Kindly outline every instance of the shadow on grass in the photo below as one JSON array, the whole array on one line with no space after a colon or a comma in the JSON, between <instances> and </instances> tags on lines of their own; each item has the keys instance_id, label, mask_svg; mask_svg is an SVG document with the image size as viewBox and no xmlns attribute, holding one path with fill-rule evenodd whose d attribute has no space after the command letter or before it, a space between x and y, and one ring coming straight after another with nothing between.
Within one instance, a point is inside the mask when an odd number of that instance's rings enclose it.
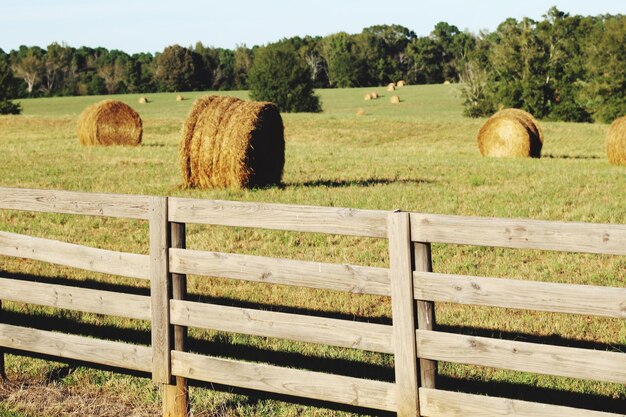
<instances>
[{"instance_id":1,"label":"shadow on grass","mask_svg":"<svg viewBox=\"0 0 626 417\"><path fill-rule=\"evenodd\" d=\"M412 185L429 184L433 183L436 181L424 179L400 179L378 178L369 178L371 179L349 180L339 180L323 179L301 182L288 182L284 184L284 188L293 187L320 187L333 188L356 187L367 187L379 185L404 184Z\"/></svg>"},{"instance_id":2,"label":"shadow on grass","mask_svg":"<svg viewBox=\"0 0 626 417\"><path fill-rule=\"evenodd\" d=\"M546 153L548 154L542 154L541 156L542 158L557 159L578 159L585 160L602 159L602 157L594 155L560 155L552 154Z\"/></svg>"},{"instance_id":3,"label":"shadow on grass","mask_svg":"<svg viewBox=\"0 0 626 417\"><path fill-rule=\"evenodd\" d=\"M241 360L267 363L278 366L294 366L312 371L337 374L354 377L394 382L394 369L389 365L363 362L355 359L321 357L318 353L304 354L296 352L275 351L232 341L227 335L220 333L207 340L190 337L187 344L189 351L205 355ZM622 414L626 411L626 402L623 397L615 398L600 395L575 393L556 389L538 387L528 384L453 378L445 375L438 377L437 385L440 389L554 404ZM138 328L122 327L112 324L94 324L80 321L74 316L68 316L62 312L49 315L5 310L0 313L0 319L4 323L50 331L55 331L149 346L151 338L149 330ZM626 347L586 341L571 340L555 335L545 337L525 334L470 327L440 325L437 330L447 332L520 341L602 350L625 351ZM393 414L334 404L326 402L258 392L213 384L193 382L194 385L248 396L246 400L233 399L232 407L243 404L253 406L263 399L272 399L375 416L388 416ZM239 307L253 308L344 319L375 322L390 324L390 319L385 317L372 318L316 311L304 308L292 308L248 302L224 297L209 297L191 294L187 299ZM76 281L62 278L46 277L34 277L23 274L11 274L3 273L4 277L29 281L45 282L111 291L120 291L148 295L149 289L92 281ZM50 372L46 379L52 382L64 380L77 366L85 366L148 378L147 374L51 357L44 355L9 350L9 352L70 364ZM384 361L392 361L388 355Z\"/></svg>"}]
</instances>

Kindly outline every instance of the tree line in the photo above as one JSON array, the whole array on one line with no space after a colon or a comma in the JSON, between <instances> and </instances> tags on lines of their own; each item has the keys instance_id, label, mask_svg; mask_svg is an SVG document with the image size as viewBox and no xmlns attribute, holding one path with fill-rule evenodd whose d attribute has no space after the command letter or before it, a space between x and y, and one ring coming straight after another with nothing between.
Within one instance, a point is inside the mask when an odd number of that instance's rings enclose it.
<instances>
[{"instance_id":1,"label":"tree line","mask_svg":"<svg viewBox=\"0 0 626 417\"><path fill-rule=\"evenodd\" d=\"M0 51L0 103L16 98L44 96L109 94L204 90L245 90L250 88L250 75L257 59L267 49L279 45L294 53L290 60L296 59L305 70L313 88L355 87L385 85L402 79L412 85L460 81L466 114L474 117L487 115L501 107L524 108L540 118L574 121L609 120L626 112L626 15L572 16L552 7L540 21L508 19L493 32L470 33L445 22L437 23L428 36L417 36L411 29L398 25L377 25L366 28L356 35L341 32L322 37L307 36L287 38L273 44L249 48L240 44L234 50L207 46L200 42L188 47L172 44L159 53L128 54L122 51L85 47L76 48L56 42L44 48L23 46L8 52Z\"/></svg>"}]
</instances>

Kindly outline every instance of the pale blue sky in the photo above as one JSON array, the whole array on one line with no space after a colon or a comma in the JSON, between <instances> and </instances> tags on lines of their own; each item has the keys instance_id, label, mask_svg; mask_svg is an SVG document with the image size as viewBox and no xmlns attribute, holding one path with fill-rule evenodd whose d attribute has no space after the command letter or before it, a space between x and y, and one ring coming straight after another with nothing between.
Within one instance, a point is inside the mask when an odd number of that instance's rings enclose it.
<instances>
[{"instance_id":1,"label":"pale blue sky","mask_svg":"<svg viewBox=\"0 0 626 417\"><path fill-rule=\"evenodd\" d=\"M356 33L369 26L377 24L399 24L407 27L421 36L428 34L437 22L444 21L476 33L482 29L493 31L506 17L539 19L553 5L572 14L590 15L626 13L626 0L554 0L550 1L526 0L517 1L499 0L424 0L420 1L324 0L311 1L259 0L207 1L187 0L24 0L7 2L3 0L0 9L0 47L6 51L25 45L36 45L44 47L55 41L78 47L83 45L92 47L101 46L111 49L120 49L130 53L161 51L166 45L179 44L187 47L200 40L206 45L233 49L237 44L260 45L297 35L326 35L341 31Z\"/></svg>"}]
</instances>

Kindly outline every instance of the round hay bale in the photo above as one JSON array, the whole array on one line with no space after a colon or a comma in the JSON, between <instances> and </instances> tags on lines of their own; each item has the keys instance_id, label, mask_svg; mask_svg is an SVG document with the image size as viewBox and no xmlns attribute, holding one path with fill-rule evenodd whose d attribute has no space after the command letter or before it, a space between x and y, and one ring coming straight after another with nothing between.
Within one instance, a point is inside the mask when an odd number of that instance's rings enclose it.
<instances>
[{"instance_id":1,"label":"round hay bale","mask_svg":"<svg viewBox=\"0 0 626 417\"><path fill-rule=\"evenodd\" d=\"M285 160L285 146L283 122L277 107L273 103L245 101L232 97L206 96L195 101L183 127L179 154L184 186L204 188L249 188L280 184Z\"/></svg>"},{"instance_id":2,"label":"round hay bale","mask_svg":"<svg viewBox=\"0 0 626 417\"><path fill-rule=\"evenodd\" d=\"M404 87L406 84L407 83L403 80L399 80L396 84L397 87Z\"/></svg>"},{"instance_id":3,"label":"round hay bale","mask_svg":"<svg viewBox=\"0 0 626 417\"><path fill-rule=\"evenodd\" d=\"M365 110L362 108L358 108L356 114L357 116L361 116L365 115Z\"/></svg>"},{"instance_id":4,"label":"round hay bale","mask_svg":"<svg viewBox=\"0 0 626 417\"><path fill-rule=\"evenodd\" d=\"M395 91L396 86L395 85L394 83L389 83L387 87L387 91Z\"/></svg>"},{"instance_id":5,"label":"round hay bale","mask_svg":"<svg viewBox=\"0 0 626 417\"><path fill-rule=\"evenodd\" d=\"M183 101L186 99L181 95L177 95L176 97L176 101Z\"/></svg>"},{"instance_id":6,"label":"round hay bale","mask_svg":"<svg viewBox=\"0 0 626 417\"><path fill-rule=\"evenodd\" d=\"M390 102L393 104L398 104L400 103L400 99L399 96L395 95L391 97Z\"/></svg>"},{"instance_id":7,"label":"round hay bale","mask_svg":"<svg viewBox=\"0 0 626 417\"><path fill-rule=\"evenodd\" d=\"M370 93L366 94L365 93L364 100L367 101L368 101L372 99L372 97Z\"/></svg>"},{"instance_id":8,"label":"round hay bale","mask_svg":"<svg viewBox=\"0 0 626 417\"><path fill-rule=\"evenodd\" d=\"M446 80L442 83L445 85L447 85L451 84L450 81Z\"/></svg>"},{"instance_id":9,"label":"round hay bale","mask_svg":"<svg viewBox=\"0 0 626 417\"><path fill-rule=\"evenodd\" d=\"M142 96L142 97L139 98L138 101L139 104L145 104L149 102L147 98Z\"/></svg>"},{"instance_id":10,"label":"round hay bale","mask_svg":"<svg viewBox=\"0 0 626 417\"><path fill-rule=\"evenodd\" d=\"M609 163L616 165L622 165L626 166L626 116L623 116L613 121L613 122L609 128L607 135L607 155Z\"/></svg>"},{"instance_id":11,"label":"round hay bale","mask_svg":"<svg viewBox=\"0 0 626 417\"><path fill-rule=\"evenodd\" d=\"M114 100L105 100L88 106L79 117L77 130L79 141L82 145L129 145L136 146L141 144L142 138L142 121L138 113L125 103Z\"/></svg>"},{"instance_id":12,"label":"round hay bale","mask_svg":"<svg viewBox=\"0 0 626 417\"><path fill-rule=\"evenodd\" d=\"M370 95L371 99L378 99L379 97L378 93L376 92L371 92Z\"/></svg>"},{"instance_id":13,"label":"round hay bale","mask_svg":"<svg viewBox=\"0 0 626 417\"><path fill-rule=\"evenodd\" d=\"M541 150L543 143L543 135L535 119L529 113L516 109L504 109L491 116L478 132L478 144L481 155L493 157L532 157L539 158L541 155Z\"/></svg>"}]
</instances>

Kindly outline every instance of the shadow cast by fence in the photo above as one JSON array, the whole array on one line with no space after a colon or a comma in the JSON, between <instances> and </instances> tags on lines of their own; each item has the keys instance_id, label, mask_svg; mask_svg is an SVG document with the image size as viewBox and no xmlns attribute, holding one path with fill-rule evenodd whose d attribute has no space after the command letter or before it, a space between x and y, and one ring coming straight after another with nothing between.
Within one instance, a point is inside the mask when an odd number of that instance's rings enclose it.
<instances>
[{"instance_id":1,"label":"shadow cast by fence","mask_svg":"<svg viewBox=\"0 0 626 417\"><path fill-rule=\"evenodd\" d=\"M431 184L435 182L434 180L424 179L405 179L383 178L371 178L367 179L346 180L328 179L322 179L300 182L287 182L282 185L286 188L293 187L308 187L313 188L317 187L334 188L357 187L369 187L379 185L406 184L411 185Z\"/></svg>"},{"instance_id":2,"label":"shadow cast by fence","mask_svg":"<svg viewBox=\"0 0 626 417\"><path fill-rule=\"evenodd\" d=\"M594 155L572 155L562 154L564 155L546 153L541 155L542 158L557 159L566 159L585 160L589 160L602 159L602 157Z\"/></svg>"}]
</instances>

